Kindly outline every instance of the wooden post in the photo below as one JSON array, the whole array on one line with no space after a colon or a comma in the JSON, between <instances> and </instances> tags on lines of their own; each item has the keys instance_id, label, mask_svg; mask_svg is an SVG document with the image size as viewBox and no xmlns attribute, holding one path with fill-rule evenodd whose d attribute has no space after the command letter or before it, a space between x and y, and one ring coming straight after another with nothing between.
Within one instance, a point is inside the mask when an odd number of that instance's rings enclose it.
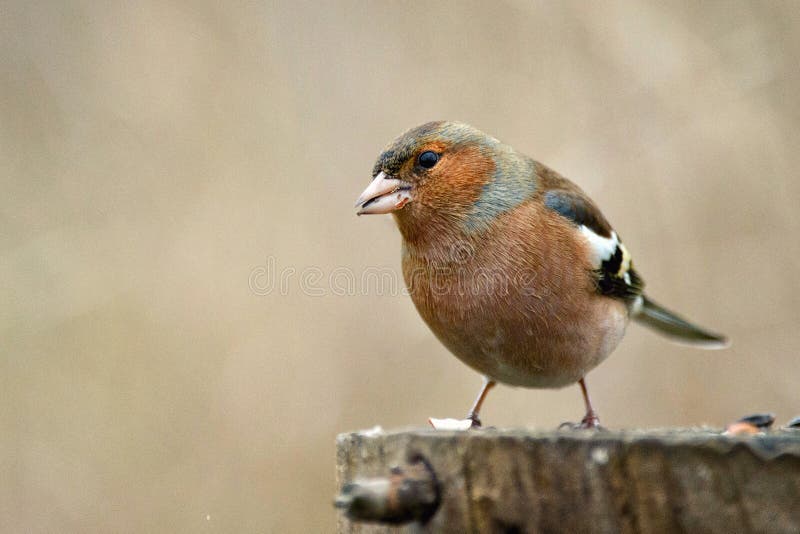
<instances>
[{"instance_id":1,"label":"wooden post","mask_svg":"<svg viewBox=\"0 0 800 534\"><path fill-rule=\"evenodd\" d=\"M800 533L800 430L782 430L754 436L728 437L710 429L612 432L496 430L490 429L459 432L420 430L342 434L337 439L337 469L340 494L336 504L344 510L339 517L339 533L418 532L575 532L620 533L651 532ZM381 514L392 514L392 524L407 522L399 528L348 519L347 513L380 521ZM372 507L365 517L363 507Z\"/></svg>"}]
</instances>

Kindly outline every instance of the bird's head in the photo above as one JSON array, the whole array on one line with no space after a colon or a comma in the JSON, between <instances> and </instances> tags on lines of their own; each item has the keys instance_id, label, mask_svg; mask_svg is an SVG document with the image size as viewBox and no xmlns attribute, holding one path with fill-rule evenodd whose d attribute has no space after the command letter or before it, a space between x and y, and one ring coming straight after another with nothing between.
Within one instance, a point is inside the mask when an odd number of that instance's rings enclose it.
<instances>
[{"instance_id":1,"label":"bird's head","mask_svg":"<svg viewBox=\"0 0 800 534\"><path fill-rule=\"evenodd\" d=\"M427 123L407 131L389 144L379 156L373 168L372 180L357 201L358 215L394 213L403 234L423 226L434 224L439 227L452 223L463 226L480 223L480 217L493 210L502 210L507 197L516 195L512 190L489 200L488 205L481 207L481 200L485 201L494 184L502 186L507 180L507 175L513 178L523 172L528 165L508 147L484 133L464 123L440 121Z\"/></svg>"}]
</instances>

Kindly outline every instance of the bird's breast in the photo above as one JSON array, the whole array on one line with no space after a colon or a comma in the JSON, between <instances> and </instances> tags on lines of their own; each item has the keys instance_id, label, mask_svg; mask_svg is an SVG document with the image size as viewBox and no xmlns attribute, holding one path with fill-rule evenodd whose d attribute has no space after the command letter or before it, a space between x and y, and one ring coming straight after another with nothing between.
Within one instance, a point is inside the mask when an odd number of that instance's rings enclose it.
<instances>
[{"instance_id":1,"label":"bird's breast","mask_svg":"<svg viewBox=\"0 0 800 534\"><path fill-rule=\"evenodd\" d=\"M426 323L447 348L463 361L481 373L508 384L533 387L559 387L576 381L606 357L621 339L628 318L624 304L596 294L590 264L573 261L578 255L570 246L584 246L578 241L570 242L563 228L550 229L547 238L530 233L543 230L506 223L502 232L487 233L479 240L456 240L442 250L422 249L404 245L403 258L404 278L415 306ZM558 243L548 243L548 239L563 239Z\"/></svg>"}]
</instances>

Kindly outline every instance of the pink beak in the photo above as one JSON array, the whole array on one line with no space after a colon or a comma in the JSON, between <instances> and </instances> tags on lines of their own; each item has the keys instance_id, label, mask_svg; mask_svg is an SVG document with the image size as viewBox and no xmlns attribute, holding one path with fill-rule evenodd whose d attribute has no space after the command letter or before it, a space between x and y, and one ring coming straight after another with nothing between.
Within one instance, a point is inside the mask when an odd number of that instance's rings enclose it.
<instances>
[{"instance_id":1,"label":"pink beak","mask_svg":"<svg viewBox=\"0 0 800 534\"><path fill-rule=\"evenodd\" d=\"M380 172L361 194L356 203L356 207L360 207L357 215L366 214L383 214L392 212L400 209L412 200L411 191L411 184L398 179L387 176L384 172Z\"/></svg>"}]
</instances>

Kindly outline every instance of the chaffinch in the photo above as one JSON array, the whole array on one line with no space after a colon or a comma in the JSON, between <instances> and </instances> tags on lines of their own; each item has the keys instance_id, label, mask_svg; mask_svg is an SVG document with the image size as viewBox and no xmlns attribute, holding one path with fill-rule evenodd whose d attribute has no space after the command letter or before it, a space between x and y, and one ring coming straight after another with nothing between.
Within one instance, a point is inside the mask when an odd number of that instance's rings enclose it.
<instances>
[{"instance_id":1,"label":"chaffinch","mask_svg":"<svg viewBox=\"0 0 800 534\"><path fill-rule=\"evenodd\" d=\"M587 408L579 427L599 427L599 418L590 403L584 376L609 356L622 339L630 318L678 341L711 349L726 346L726 338L698 327L652 301L643 292L644 282L633 266L630 253L597 206L577 185L540 163L468 125L445 121L425 123L402 134L381 153L373 167L372 181L357 200L358 214L393 214L402 236L402 271L415 307L436 336L453 354L485 377L484 384L467 417L470 426L480 426L479 411L487 393L497 382L532 388L557 388L578 382Z\"/></svg>"}]
</instances>

